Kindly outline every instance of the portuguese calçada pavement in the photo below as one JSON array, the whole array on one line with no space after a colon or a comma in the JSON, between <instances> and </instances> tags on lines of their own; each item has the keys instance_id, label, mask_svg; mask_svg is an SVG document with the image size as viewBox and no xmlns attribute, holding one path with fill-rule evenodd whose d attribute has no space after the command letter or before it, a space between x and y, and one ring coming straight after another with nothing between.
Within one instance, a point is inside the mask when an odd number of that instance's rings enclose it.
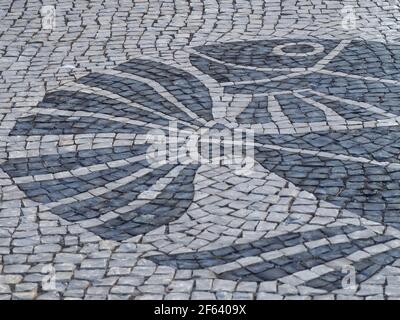
<instances>
[{"instance_id":1,"label":"portuguese cal\u00e7ada pavement","mask_svg":"<svg viewBox=\"0 0 400 320\"><path fill-rule=\"evenodd\" d=\"M394 1L189 0L145 0L59 1L15 0L0 3L0 299L399 299L400 291L400 2ZM167 139L172 132L197 136L206 131L223 132L241 138L242 150L252 165L249 171L227 162L182 160L170 156L150 162L151 138ZM187 138L178 140L177 149L188 146Z\"/></svg>"}]
</instances>

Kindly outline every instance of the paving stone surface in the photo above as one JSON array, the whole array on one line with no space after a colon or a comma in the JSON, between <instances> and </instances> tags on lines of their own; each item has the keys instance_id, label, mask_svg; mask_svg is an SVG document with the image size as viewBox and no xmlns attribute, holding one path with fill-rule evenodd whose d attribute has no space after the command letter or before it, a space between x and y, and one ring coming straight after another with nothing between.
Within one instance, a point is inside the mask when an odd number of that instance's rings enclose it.
<instances>
[{"instance_id":1,"label":"paving stone surface","mask_svg":"<svg viewBox=\"0 0 400 320\"><path fill-rule=\"evenodd\" d=\"M393 0L340 1L244 0L164 0L24 1L0 2L0 234L0 299L400 299L400 2ZM253 164L248 171L245 163L205 161L217 150L229 155L229 144L212 143L200 150L201 162L187 156L193 146L190 137L202 135L203 130L227 134L241 141L238 157ZM168 140L168 150L153 150L155 142L176 136L175 144Z\"/></svg>"}]
</instances>

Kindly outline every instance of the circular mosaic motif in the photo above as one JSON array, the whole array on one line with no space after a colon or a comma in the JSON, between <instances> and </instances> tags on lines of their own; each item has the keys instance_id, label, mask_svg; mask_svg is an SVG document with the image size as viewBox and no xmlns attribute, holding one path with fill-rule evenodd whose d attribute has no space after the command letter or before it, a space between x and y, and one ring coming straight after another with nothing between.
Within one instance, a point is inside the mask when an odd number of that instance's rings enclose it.
<instances>
[{"instance_id":1,"label":"circular mosaic motif","mask_svg":"<svg viewBox=\"0 0 400 320\"><path fill-rule=\"evenodd\" d=\"M294 42L296 43L291 43L279 45L274 47L273 49L273 53L277 55L283 56L294 57L304 57L319 54L323 52L324 51L324 47L320 44L311 42Z\"/></svg>"}]
</instances>

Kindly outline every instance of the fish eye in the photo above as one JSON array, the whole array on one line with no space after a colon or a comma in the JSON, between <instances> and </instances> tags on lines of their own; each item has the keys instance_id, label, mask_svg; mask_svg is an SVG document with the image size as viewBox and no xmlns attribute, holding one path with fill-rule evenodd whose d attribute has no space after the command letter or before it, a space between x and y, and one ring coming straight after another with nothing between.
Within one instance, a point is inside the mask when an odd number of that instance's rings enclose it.
<instances>
[{"instance_id":1,"label":"fish eye","mask_svg":"<svg viewBox=\"0 0 400 320\"><path fill-rule=\"evenodd\" d=\"M317 43L311 42L306 42L294 42L283 44L276 46L272 49L273 54L280 56L295 57L305 57L315 55L322 53L325 49L323 45Z\"/></svg>"}]
</instances>

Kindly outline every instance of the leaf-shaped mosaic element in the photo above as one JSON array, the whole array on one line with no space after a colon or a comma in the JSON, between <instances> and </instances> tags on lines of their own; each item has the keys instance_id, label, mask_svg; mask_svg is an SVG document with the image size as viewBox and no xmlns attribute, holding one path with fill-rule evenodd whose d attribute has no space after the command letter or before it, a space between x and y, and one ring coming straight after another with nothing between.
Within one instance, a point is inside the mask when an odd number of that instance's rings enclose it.
<instances>
[{"instance_id":1,"label":"leaf-shaped mosaic element","mask_svg":"<svg viewBox=\"0 0 400 320\"><path fill-rule=\"evenodd\" d=\"M18 119L9 135L14 136L38 136L41 141L53 140L56 135L61 146L61 140L71 137L76 140L88 141L87 145L78 150L27 157L19 157L7 160L1 167L28 196L44 208L71 222L80 222L90 230L105 239L124 240L136 235L143 234L177 219L186 212L193 199L193 180L199 164L150 164L145 156L150 145L137 138L141 135L145 136L150 130L157 129L167 133L170 121L176 121L178 128L197 128L212 119L211 101L207 88L196 78L185 72L153 61L135 59L103 73L92 73L79 79L77 83L47 94L42 101L26 115ZM112 141L107 145L107 139Z\"/></svg>"}]
</instances>

